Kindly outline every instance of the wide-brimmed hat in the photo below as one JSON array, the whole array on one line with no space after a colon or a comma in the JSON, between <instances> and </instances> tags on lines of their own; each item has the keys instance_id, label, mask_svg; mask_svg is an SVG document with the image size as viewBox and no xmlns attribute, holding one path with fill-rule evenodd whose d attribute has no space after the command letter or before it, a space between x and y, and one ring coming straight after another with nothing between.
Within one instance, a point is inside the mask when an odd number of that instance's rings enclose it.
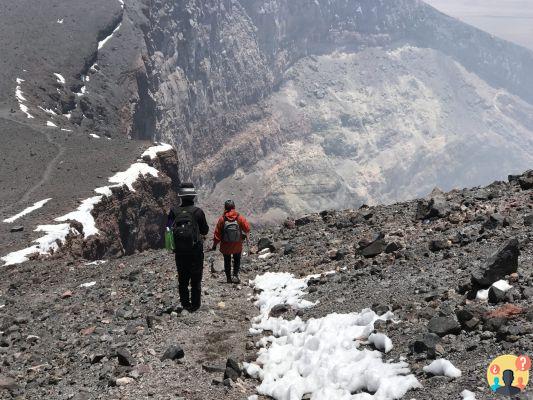
<instances>
[{"instance_id":1,"label":"wide-brimmed hat","mask_svg":"<svg viewBox=\"0 0 533 400\"><path fill-rule=\"evenodd\" d=\"M195 188L192 184L182 184L178 189L178 196L181 197L195 197L198 195Z\"/></svg>"}]
</instances>

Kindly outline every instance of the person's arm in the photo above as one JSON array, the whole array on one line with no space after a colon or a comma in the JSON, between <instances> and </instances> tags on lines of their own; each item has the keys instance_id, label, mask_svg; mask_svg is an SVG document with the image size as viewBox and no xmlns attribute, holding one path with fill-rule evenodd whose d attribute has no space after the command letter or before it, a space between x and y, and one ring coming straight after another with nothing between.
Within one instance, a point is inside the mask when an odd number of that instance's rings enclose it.
<instances>
[{"instance_id":1,"label":"person's arm","mask_svg":"<svg viewBox=\"0 0 533 400\"><path fill-rule=\"evenodd\" d=\"M169 228L173 225L175 218L175 214L173 210L171 209L168 215L167 219L167 223L166 227Z\"/></svg>"},{"instance_id":2,"label":"person's arm","mask_svg":"<svg viewBox=\"0 0 533 400\"><path fill-rule=\"evenodd\" d=\"M197 221L199 229L199 231L202 236L206 236L209 232L209 228L208 224L206 220L205 213L199 207L197 210Z\"/></svg>"},{"instance_id":3,"label":"person's arm","mask_svg":"<svg viewBox=\"0 0 533 400\"><path fill-rule=\"evenodd\" d=\"M222 230L224 222L223 218L220 218L217 223L214 233L213 239L213 243L212 250L215 250L218 244L221 242Z\"/></svg>"},{"instance_id":4,"label":"person's arm","mask_svg":"<svg viewBox=\"0 0 533 400\"><path fill-rule=\"evenodd\" d=\"M239 215L238 221L244 236L245 237L247 238L250 232L251 228L249 223L245 217L241 215Z\"/></svg>"}]
</instances>

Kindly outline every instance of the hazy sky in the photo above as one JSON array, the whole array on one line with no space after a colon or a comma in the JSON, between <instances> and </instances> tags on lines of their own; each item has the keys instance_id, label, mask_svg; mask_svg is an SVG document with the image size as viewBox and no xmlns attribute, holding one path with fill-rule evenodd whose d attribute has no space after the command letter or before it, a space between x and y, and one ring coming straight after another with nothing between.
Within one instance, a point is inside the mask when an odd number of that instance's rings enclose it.
<instances>
[{"instance_id":1,"label":"hazy sky","mask_svg":"<svg viewBox=\"0 0 533 400\"><path fill-rule=\"evenodd\" d=\"M460 19L483 30L507 40L512 41L526 47L533 49L533 0L424 0L428 3L447 14Z\"/></svg>"}]
</instances>

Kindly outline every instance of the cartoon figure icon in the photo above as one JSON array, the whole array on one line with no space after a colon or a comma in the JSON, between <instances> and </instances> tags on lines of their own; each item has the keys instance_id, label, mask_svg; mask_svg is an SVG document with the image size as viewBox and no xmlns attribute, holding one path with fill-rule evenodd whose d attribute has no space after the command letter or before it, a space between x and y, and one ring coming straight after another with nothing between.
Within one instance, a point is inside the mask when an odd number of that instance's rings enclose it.
<instances>
[{"instance_id":1,"label":"cartoon figure icon","mask_svg":"<svg viewBox=\"0 0 533 400\"><path fill-rule=\"evenodd\" d=\"M511 398L526 390L528 385L530 376L531 360L527 355L514 355L506 354L498 357L491 361L487 369L486 380L492 392L507 398Z\"/></svg>"},{"instance_id":2,"label":"cartoon figure icon","mask_svg":"<svg viewBox=\"0 0 533 400\"><path fill-rule=\"evenodd\" d=\"M500 389L499 377L495 377L494 380L494 382L491 386L492 391L496 392L498 389L499 387Z\"/></svg>"},{"instance_id":3,"label":"cartoon figure icon","mask_svg":"<svg viewBox=\"0 0 533 400\"><path fill-rule=\"evenodd\" d=\"M512 370L508 369L503 371L503 381L505 385L505 386L501 387L496 390L496 393L508 396L512 396L521 392L521 389L512 385L512 384L514 380L514 373Z\"/></svg>"}]
</instances>

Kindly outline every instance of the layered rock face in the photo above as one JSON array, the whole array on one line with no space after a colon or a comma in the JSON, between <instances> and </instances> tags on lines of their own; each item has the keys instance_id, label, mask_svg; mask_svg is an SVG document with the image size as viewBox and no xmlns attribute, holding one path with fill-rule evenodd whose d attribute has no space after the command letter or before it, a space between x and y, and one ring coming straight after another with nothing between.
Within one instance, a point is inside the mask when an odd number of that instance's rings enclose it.
<instances>
[{"instance_id":1,"label":"layered rock face","mask_svg":"<svg viewBox=\"0 0 533 400\"><path fill-rule=\"evenodd\" d=\"M533 161L529 151L533 148L532 118L533 84L527 70L533 66L533 53L458 22L417 1L337 1L333 2L275 1L189 1L178 4L162 0L152 2L148 9L151 28L146 36L154 74L151 88L157 113L156 138L173 143L178 150L182 175L201 184L212 210L224 197L233 196L260 221L327 207L349 207L365 202L387 202L424 195L436 184L445 188L488 182L508 172L526 169Z\"/></svg>"}]
</instances>

